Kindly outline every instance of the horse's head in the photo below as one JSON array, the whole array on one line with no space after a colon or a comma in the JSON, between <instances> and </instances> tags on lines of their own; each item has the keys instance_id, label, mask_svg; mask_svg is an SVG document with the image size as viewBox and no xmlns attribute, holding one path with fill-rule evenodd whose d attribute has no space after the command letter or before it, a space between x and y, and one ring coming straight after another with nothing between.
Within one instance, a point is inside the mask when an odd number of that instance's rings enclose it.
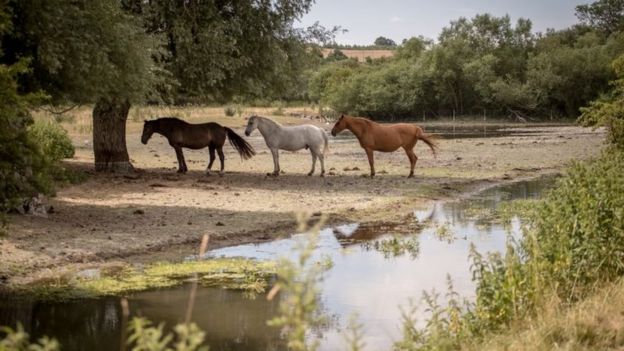
<instances>
[{"instance_id":1,"label":"horse's head","mask_svg":"<svg viewBox=\"0 0 624 351\"><path fill-rule=\"evenodd\" d=\"M250 116L248 120L247 126L245 130L245 135L248 136L258 127L258 120L257 116Z\"/></svg>"},{"instance_id":2,"label":"horse's head","mask_svg":"<svg viewBox=\"0 0 624 351\"><path fill-rule=\"evenodd\" d=\"M146 145L148 141L151 137L154 132L154 122L156 121L147 121L147 119L144 123L144 126L141 138L141 142Z\"/></svg>"},{"instance_id":3,"label":"horse's head","mask_svg":"<svg viewBox=\"0 0 624 351\"><path fill-rule=\"evenodd\" d=\"M343 115L340 116L340 117L334 126L331 131L332 136L335 136L342 131L347 128L347 124L344 113Z\"/></svg>"}]
</instances>

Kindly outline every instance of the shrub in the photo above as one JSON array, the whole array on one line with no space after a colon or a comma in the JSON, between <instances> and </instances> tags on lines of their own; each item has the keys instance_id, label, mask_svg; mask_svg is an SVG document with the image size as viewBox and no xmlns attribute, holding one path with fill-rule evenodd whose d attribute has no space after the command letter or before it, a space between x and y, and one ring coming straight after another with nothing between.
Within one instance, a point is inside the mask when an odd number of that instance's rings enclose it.
<instances>
[{"instance_id":1,"label":"shrub","mask_svg":"<svg viewBox=\"0 0 624 351\"><path fill-rule=\"evenodd\" d=\"M67 133L58 123L51 121L44 121L40 120L35 122L29 129L29 135L39 146L43 155L53 162L56 162L66 158L70 158L74 156L75 151L70 138Z\"/></svg>"},{"instance_id":2,"label":"shrub","mask_svg":"<svg viewBox=\"0 0 624 351\"><path fill-rule=\"evenodd\" d=\"M594 292L596 286L624 277L624 178L621 173L624 168L624 152L613 148L608 150L598 159L589 163L578 163L570 167L565 176L559 179L556 187L541 201L536 201L533 209L527 212L528 217L523 237L517 241L510 239L505 254L496 253L484 256L471 249L473 279L477 284L476 301L458 310L453 304L454 299L449 299L449 306L445 307L425 301L433 316L422 330L415 327L415 323L409 317L404 322L404 337L399 344L402 349L441 349L454 348L509 326L514 322L532 318L553 301L557 301L564 307L582 300Z\"/></svg>"},{"instance_id":3,"label":"shrub","mask_svg":"<svg viewBox=\"0 0 624 351\"><path fill-rule=\"evenodd\" d=\"M224 108L224 112L226 116L231 117L235 115L236 114L236 110L235 108L231 106L228 106Z\"/></svg>"},{"instance_id":4,"label":"shrub","mask_svg":"<svg viewBox=\"0 0 624 351\"><path fill-rule=\"evenodd\" d=\"M612 66L617 75L618 79L611 83L615 87L610 94L601 98L591 103L589 107L581 108L582 113L578 121L585 126L606 127L608 132L608 141L617 148L624 149L624 54L613 62Z\"/></svg>"},{"instance_id":5,"label":"shrub","mask_svg":"<svg viewBox=\"0 0 624 351\"><path fill-rule=\"evenodd\" d=\"M47 172L48 163L36 142L29 136L28 128L33 122L28 107L43 97L39 95L22 95L18 93L16 80L18 75L27 71L27 61L22 61L12 66L0 65L0 127L0 193L0 211L5 211L14 207L26 196L31 196L39 192L51 192L51 182Z\"/></svg>"}]
</instances>

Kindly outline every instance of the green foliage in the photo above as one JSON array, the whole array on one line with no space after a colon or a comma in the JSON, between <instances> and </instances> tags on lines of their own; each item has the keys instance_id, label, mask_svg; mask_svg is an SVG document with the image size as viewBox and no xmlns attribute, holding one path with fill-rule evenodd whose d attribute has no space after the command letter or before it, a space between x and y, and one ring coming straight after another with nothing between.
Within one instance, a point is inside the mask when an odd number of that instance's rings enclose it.
<instances>
[{"instance_id":1,"label":"green foliage","mask_svg":"<svg viewBox=\"0 0 624 351\"><path fill-rule=\"evenodd\" d=\"M300 256L294 262L284 258L278 265L278 280L269 295L270 299L276 292L281 291L281 297L279 307L279 315L268 322L270 326L279 327L286 333L288 340L288 348L295 351L316 350L318 342L306 343L306 333L323 321L322 317L318 315L318 283L325 266L311 262L311 256L318 243L319 231L325 219L323 218L307 232L305 241L300 241L297 250ZM299 215L300 231L305 231L310 216Z\"/></svg>"},{"instance_id":2,"label":"green foliage","mask_svg":"<svg viewBox=\"0 0 624 351\"><path fill-rule=\"evenodd\" d=\"M65 130L57 123L53 121L47 121L41 120L35 122L29 129L29 134L32 140L36 140L40 147L43 154L53 162L57 162L63 159L73 157L75 151L70 138Z\"/></svg>"},{"instance_id":3,"label":"green foliage","mask_svg":"<svg viewBox=\"0 0 624 351\"><path fill-rule=\"evenodd\" d=\"M374 45L377 46L385 46L392 47L396 46L396 42L395 42L391 39L382 36L375 38Z\"/></svg>"},{"instance_id":4,"label":"green foliage","mask_svg":"<svg viewBox=\"0 0 624 351\"><path fill-rule=\"evenodd\" d=\"M161 47L167 54L161 61L165 67L180 84L174 88L173 97L179 102L227 101L235 97L277 99L286 97L297 99L305 97L305 81L300 78L309 66L320 60L317 49L309 49L311 42L327 40L331 32L318 25L305 29L294 28L293 23L311 8L313 0L284 0L277 3L267 2L234 2L225 4L215 1L172 2L164 0L148 1L127 0L123 2L128 10L142 17L146 29L150 35L163 35L165 41Z\"/></svg>"},{"instance_id":5,"label":"green foliage","mask_svg":"<svg viewBox=\"0 0 624 351\"><path fill-rule=\"evenodd\" d=\"M349 58L339 49L334 49L325 59L326 62L331 62L344 60L348 60Z\"/></svg>"},{"instance_id":6,"label":"green foliage","mask_svg":"<svg viewBox=\"0 0 624 351\"><path fill-rule=\"evenodd\" d=\"M158 52L154 50L157 38L147 36L136 18L123 12L117 0L88 1L45 0L8 1L12 14L13 30L4 34L3 41L5 53L0 60L5 63L10 62L18 57L32 57L32 72L20 80L23 89L27 91L43 90L52 96L54 102L93 102L102 97L143 101L158 83L162 73L154 63L151 56L158 57Z\"/></svg>"},{"instance_id":7,"label":"green foliage","mask_svg":"<svg viewBox=\"0 0 624 351\"><path fill-rule=\"evenodd\" d=\"M224 109L224 114L229 117L231 117L235 115L236 113L236 111L234 107L230 106L226 106Z\"/></svg>"},{"instance_id":8,"label":"green foliage","mask_svg":"<svg viewBox=\"0 0 624 351\"><path fill-rule=\"evenodd\" d=\"M144 318L133 318L130 323L129 328L129 332L128 343L133 351L208 351L208 346L201 346L205 338L205 333L195 323L185 324L179 324L174 327L174 334L164 332L164 325L153 326L151 322Z\"/></svg>"},{"instance_id":9,"label":"green foliage","mask_svg":"<svg viewBox=\"0 0 624 351\"><path fill-rule=\"evenodd\" d=\"M612 82L613 90L607 95L591 103L589 107L580 109L582 113L579 119L580 123L586 126L592 126L596 127L603 126L607 128L608 134L608 139L611 144L620 149L624 149L624 54L615 60L612 65L618 79Z\"/></svg>"},{"instance_id":10,"label":"green foliage","mask_svg":"<svg viewBox=\"0 0 624 351\"><path fill-rule=\"evenodd\" d=\"M3 338L0 341L0 351L56 351L60 350L60 346L56 340L43 337L35 343L31 343L29 336L24 330L21 324L19 324L15 330L8 327L4 327L0 328L0 334L4 334Z\"/></svg>"},{"instance_id":11,"label":"green foliage","mask_svg":"<svg viewBox=\"0 0 624 351\"><path fill-rule=\"evenodd\" d=\"M588 4L578 5L576 8L576 15L581 21L586 24L604 31L610 33L620 30L624 27L624 1L620 0L601 0Z\"/></svg>"},{"instance_id":12,"label":"green foliage","mask_svg":"<svg viewBox=\"0 0 624 351\"><path fill-rule=\"evenodd\" d=\"M463 18L453 21L443 30L436 44L419 36L404 41L393 58L382 60L370 60L365 63L328 61L312 74L308 86L310 98L337 111L383 119L393 119L397 117L421 117L423 113L442 115L480 114L485 110L492 114L520 117L544 118L548 116L578 116L580 107L586 105L608 89L608 81L614 77L609 63L624 51L623 33L615 32L609 37L600 30L585 26L577 26L559 31L550 30L543 34L532 34L530 20L520 19L514 25L508 16L500 17L483 14L469 19Z\"/></svg>"},{"instance_id":13,"label":"green foliage","mask_svg":"<svg viewBox=\"0 0 624 351\"><path fill-rule=\"evenodd\" d=\"M424 329L417 329L409 317L404 322L404 337L399 345L403 349L458 349L462 345L508 327L515 322L532 318L554 300L558 301L564 306L580 301L590 295L598 285L617 280L624 276L624 180L621 173L624 168L624 152L613 149L604 153L598 160L585 164L578 163L571 167L565 176L559 179L557 185L543 201L531 202L534 210L524 212L529 214L529 225L525 228L523 237L517 242L510 239L505 254L490 254L483 256L471 248L472 270L477 287L476 303L460 307L456 298L450 298L447 306L443 307L432 302L432 295L425 295L425 301L433 314Z\"/></svg>"},{"instance_id":14,"label":"green foliage","mask_svg":"<svg viewBox=\"0 0 624 351\"><path fill-rule=\"evenodd\" d=\"M27 108L42 97L39 95L22 95L18 93L17 78L20 74L27 72L27 61L23 60L12 66L0 65L0 126L0 174L0 210L5 211L13 208L25 198L35 195L40 192L49 193L53 190L50 176L47 172L50 166L50 161L46 158L36 140L29 135L28 127L34 122Z\"/></svg>"}]
</instances>

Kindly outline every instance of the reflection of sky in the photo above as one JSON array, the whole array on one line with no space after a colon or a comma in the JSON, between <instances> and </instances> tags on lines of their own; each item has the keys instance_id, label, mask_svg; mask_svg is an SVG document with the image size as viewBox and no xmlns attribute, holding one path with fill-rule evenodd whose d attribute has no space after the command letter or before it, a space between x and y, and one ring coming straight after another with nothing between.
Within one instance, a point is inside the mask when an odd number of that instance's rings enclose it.
<instances>
[{"instance_id":1,"label":"reflection of sky","mask_svg":"<svg viewBox=\"0 0 624 351\"><path fill-rule=\"evenodd\" d=\"M373 250L367 250L358 245L351 245L343 249L330 228L322 230L318 247L312 260L320 260L325 256L331 257L334 266L325 274L321 287L322 304L327 314L337 317L339 327L323 332L321 350L330 350L344 345L344 329L350 315L356 313L363 326L367 349L389 349L392 342L399 339L401 314L399 306L407 307L410 300L418 301L424 291L434 290L444 295L447 285L446 274L451 276L456 291L466 298L474 298L474 285L471 280L470 265L468 257L470 243L474 243L479 252L503 251L508 231L501 225L491 224L484 233L483 228L468 220L460 212L465 208L456 204L436 204L433 209L414 213L417 218L428 217L434 223L448 225L450 230L458 239L450 243L437 239L434 226L430 226L417 235L420 246L420 255L414 260L407 254L398 257L384 258L383 253ZM292 238L256 245L245 245L210 251L209 256L237 256L269 259L284 256L294 259L297 255L292 249L296 240L304 239L303 235L297 235ZM335 228L346 237L359 227L356 223ZM513 220L510 230L518 235L520 225L519 220Z\"/></svg>"}]
</instances>

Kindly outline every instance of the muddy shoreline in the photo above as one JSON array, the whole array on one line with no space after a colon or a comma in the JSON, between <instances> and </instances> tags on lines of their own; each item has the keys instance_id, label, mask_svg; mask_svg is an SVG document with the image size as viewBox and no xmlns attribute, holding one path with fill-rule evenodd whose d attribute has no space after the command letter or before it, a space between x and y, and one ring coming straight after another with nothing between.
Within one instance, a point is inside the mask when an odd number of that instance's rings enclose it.
<instances>
[{"instance_id":1,"label":"muddy shoreline","mask_svg":"<svg viewBox=\"0 0 624 351\"><path fill-rule=\"evenodd\" d=\"M9 216L8 234L0 242L0 275L4 285L20 285L44 278L67 274L83 269L121 263L141 264L157 261L176 261L195 252L202 234L210 234L210 249L247 243L265 242L296 232L293 212L300 211L328 215L328 226L349 222L399 222L415 209L426 207L431 201L460 199L492 186L561 172L569 162L595 157L602 148L605 133L572 126L533 127L530 134L484 138L440 139L440 156L434 159L424 145L417 145L418 160L415 179L404 178L408 169L405 153L376 154L377 178L364 177L368 171L366 156L354 139L331 143L327 166L329 174L326 178L304 176L310 166L310 158L307 152L281 153L280 160L285 174L276 178L263 176L272 165L271 157L258 135L248 139L259 154L248 162L240 162L231 147L226 150L226 174L222 177L205 175L206 152L186 152L189 174L175 174L175 155L163 139L156 138L147 146L140 145L137 133L128 133L128 147L133 162L140 171L135 175L96 174L91 171L92 152L89 146L82 145L83 136L73 136L78 147L76 157L68 162L69 167L87 172L90 178L84 183L62 188L50 202L55 211L46 218L26 216Z\"/></svg>"}]
</instances>

